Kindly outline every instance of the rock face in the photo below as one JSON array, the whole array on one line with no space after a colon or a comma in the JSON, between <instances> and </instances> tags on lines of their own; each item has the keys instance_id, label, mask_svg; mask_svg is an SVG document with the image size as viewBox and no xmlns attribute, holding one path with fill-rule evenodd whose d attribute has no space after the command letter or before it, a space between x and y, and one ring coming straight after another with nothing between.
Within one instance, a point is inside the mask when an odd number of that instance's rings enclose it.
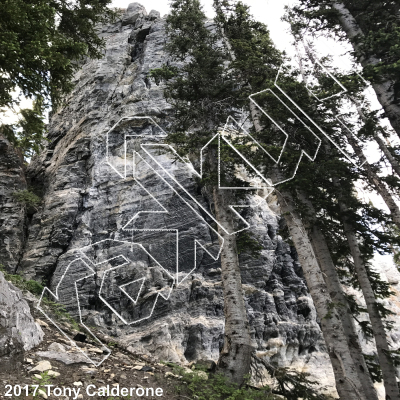
<instances>
[{"instance_id":1,"label":"rock face","mask_svg":"<svg viewBox=\"0 0 400 400\"><path fill-rule=\"evenodd\" d=\"M39 325L32 318L28 304L23 298L21 291L13 285L5 280L3 273L0 272L0 370L5 371L10 371L18 369L23 359L24 352L29 350L40 343L43 337L43 332Z\"/></svg>"},{"instance_id":2,"label":"rock face","mask_svg":"<svg viewBox=\"0 0 400 400\"><path fill-rule=\"evenodd\" d=\"M23 161L21 156L4 137L0 134L0 264L9 272L15 271L21 258L25 239L25 209L16 199L13 194L27 188L23 166Z\"/></svg>"},{"instance_id":3,"label":"rock face","mask_svg":"<svg viewBox=\"0 0 400 400\"><path fill-rule=\"evenodd\" d=\"M168 61L163 48L166 40L165 23L154 10L149 13L139 4L133 2L119 21L102 29L101 35L106 41L105 57L100 60L89 60L76 75L74 90L68 98L65 106L53 115L50 122L47 147L29 166L30 182L43 188L44 196L40 210L33 216L20 268L27 277L47 280L53 291L72 313L78 314L77 295L81 306L82 317L88 326L97 325L123 340L137 351L154 355L159 359L184 362L203 359L217 360L223 340L223 301L219 262L213 259L218 240L206 220L211 223L212 208L198 191L192 167L176 160L160 146L162 130L168 131L168 115L172 108L164 99L162 85L158 86L149 76L149 71ZM255 196L251 200L254 206L246 215L263 247L261 258L255 259L244 253L240 257L245 296L257 354L282 366L292 366L312 374L323 384L332 385L334 381L313 305L307 290L300 267L290 247L278 234L279 218L261 197ZM175 266L178 243L178 272ZM202 245L194 251L196 241Z\"/></svg>"}]
</instances>

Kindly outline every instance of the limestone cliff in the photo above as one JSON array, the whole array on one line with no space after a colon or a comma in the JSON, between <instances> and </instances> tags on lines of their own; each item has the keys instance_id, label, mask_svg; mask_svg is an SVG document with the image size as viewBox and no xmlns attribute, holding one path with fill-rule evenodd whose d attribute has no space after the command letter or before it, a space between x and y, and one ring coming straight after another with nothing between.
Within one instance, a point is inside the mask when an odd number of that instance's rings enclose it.
<instances>
[{"instance_id":1,"label":"limestone cliff","mask_svg":"<svg viewBox=\"0 0 400 400\"><path fill-rule=\"evenodd\" d=\"M174 159L171 154L154 149L149 151L163 168L161 172L142 151L140 158L132 159L133 152L146 139L159 144L159 129L147 119L125 120L123 126L118 126L107 136L108 132L124 117L149 117L167 132L171 107L164 99L162 87L149 78L149 71L168 61L164 46L166 40L165 21L156 11L147 12L140 4L132 3L119 21L102 29L101 35L106 41L105 58L86 61L75 77L75 89L65 100L65 104L52 115L49 126L48 141L43 152L32 160L28 171L29 183L42 188L44 195L40 208L29 223L28 235L19 269L25 276L46 281L54 292L60 280L59 298L73 314L78 315L74 285L79 278L85 279L75 288L81 295L82 316L88 325L95 325L122 339L139 352L147 353L164 360L187 362L200 359L217 359L223 340L223 303L219 264L202 248L193 253L193 241L197 239L211 248L217 241L205 218L199 218L201 206L212 214L212 209L198 190L192 169L188 165ZM254 206L246 215L263 247L261 258L255 259L243 253L240 260L246 300L254 341L259 357L264 357L282 366L291 366L310 373L322 384L332 385L334 381L313 305L293 250L278 234L280 219L261 197L253 196ZM129 281L129 274L144 274L146 281L140 296L149 300L161 291L171 291L168 300L160 297L150 317L140 322L126 324L97 297L106 266L114 256L129 254L131 258L124 270L112 277L104 295L110 305L126 319L148 316L150 302L129 306L117 287ZM179 256L183 274L189 276L177 287L173 288L167 271L173 271L176 249L167 231L150 232L154 228L179 232ZM171 176L196 200L182 199L171 187ZM128 156L135 173L120 177ZM129 231L125 225L140 212L141 221ZM144 246L134 251L123 244L126 238ZM159 210L162 206L164 215L144 214L149 210ZM85 275L89 264L94 272L91 276ZM158 263L165 265L165 270L158 269ZM129 136L128 151L124 147ZM116 247L103 245L112 242Z\"/></svg>"}]
</instances>

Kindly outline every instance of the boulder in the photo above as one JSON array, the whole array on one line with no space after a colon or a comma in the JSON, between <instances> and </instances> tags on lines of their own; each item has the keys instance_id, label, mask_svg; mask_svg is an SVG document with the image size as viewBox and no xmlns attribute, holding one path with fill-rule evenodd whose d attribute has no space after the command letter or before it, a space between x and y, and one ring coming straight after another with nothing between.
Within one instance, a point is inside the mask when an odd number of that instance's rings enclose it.
<instances>
[{"instance_id":1,"label":"boulder","mask_svg":"<svg viewBox=\"0 0 400 400\"><path fill-rule=\"evenodd\" d=\"M19 368L24 358L24 352L29 350L36 346L42 341L44 334L42 330L31 315L29 305L24 299L21 291L5 279L4 274L0 271L0 370L5 371L11 371Z\"/></svg>"},{"instance_id":2,"label":"boulder","mask_svg":"<svg viewBox=\"0 0 400 400\"><path fill-rule=\"evenodd\" d=\"M79 363L90 363L90 361L81 353L69 353L57 351L41 351L36 353L39 357L47 358L56 360L57 361L61 362L67 365Z\"/></svg>"},{"instance_id":3,"label":"boulder","mask_svg":"<svg viewBox=\"0 0 400 400\"><path fill-rule=\"evenodd\" d=\"M134 25L138 19L139 18L147 15L146 9L140 4L135 2L135 3L130 3L122 19L122 26L129 25Z\"/></svg>"}]
</instances>

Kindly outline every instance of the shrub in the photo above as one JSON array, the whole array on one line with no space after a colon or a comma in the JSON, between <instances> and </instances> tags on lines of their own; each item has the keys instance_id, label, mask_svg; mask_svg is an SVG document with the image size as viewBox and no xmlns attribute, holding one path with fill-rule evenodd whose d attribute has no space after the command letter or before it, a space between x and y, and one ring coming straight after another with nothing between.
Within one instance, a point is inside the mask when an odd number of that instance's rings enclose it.
<instances>
[{"instance_id":1,"label":"shrub","mask_svg":"<svg viewBox=\"0 0 400 400\"><path fill-rule=\"evenodd\" d=\"M230 382L223 374L210 374L206 381L201 374L197 374L195 371L192 373L185 373L183 369L179 367L175 367L174 372L182 376L182 384L175 387L177 394L185 396L192 399L201 400L274 400L278 398L277 396L273 395L269 387L258 389L246 386L240 387L234 383Z\"/></svg>"},{"instance_id":2,"label":"shrub","mask_svg":"<svg viewBox=\"0 0 400 400\"><path fill-rule=\"evenodd\" d=\"M26 207L29 208L35 208L36 210L36 206L40 203L41 198L31 191L27 189L23 190L20 190L13 193L13 197L20 203Z\"/></svg>"}]
</instances>

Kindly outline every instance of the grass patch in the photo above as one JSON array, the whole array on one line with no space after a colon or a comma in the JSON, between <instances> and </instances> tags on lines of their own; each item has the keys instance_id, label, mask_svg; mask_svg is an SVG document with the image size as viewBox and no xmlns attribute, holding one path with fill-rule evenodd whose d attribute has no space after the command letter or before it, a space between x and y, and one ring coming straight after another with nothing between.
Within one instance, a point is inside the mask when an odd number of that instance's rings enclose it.
<instances>
[{"instance_id":1,"label":"grass patch","mask_svg":"<svg viewBox=\"0 0 400 400\"><path fill-rule=\"evenodd\" d=\"M81 332L81 328L79 324L68 312L63 305L55 302L44 297L42 299L42 303L48 307L50 309L54 316L54 318L60 321L69 323L72 327L74 329Z\"/></svg>"},{"instance_id":2,"label":"grass patch","mask_svg":"<svg viewBox=\"0 0 400 400\"><path fill-rule=\"evenodd\" d=\"M40 379L35 377L33 377L33 379L38 386L39 386L36 391L36 392L33 397L36 398L41 398L41 397L38 392L40 391L38 390L43 390L46 394L47 392L46 384L47 385L51 384L51 376L48 375L48 371L47 371L40 373L41 378Z\"/></svg>"},{"instance_id":3,"label":"grass patch","mask_svg":"<svg viewBox=\"0 0 400 400\"><path fill-rule=\"evenodd\" d=\"M4 275L5 279L21 290L24 291L28 291L37 297L38 297L43 293L44 286L38 282L34 280L27 280L22 276L18 274L9 274L0 263L0 270ZM81 331L81 328L79 324L67 311L63 305L55 302L45 297L42 298L42 303L50 309L54 316L56 320L67 322L77 331Z\"/></svg>"},{"instance_id":4,"label":"grass patch","mask_svg":"<svg viewBox=\"0 0 400 400\"><path fill-rule=\"evenodd\" d=\"M43 285L38 282L34 280L27 280L22 276L18 274L11 274L6 271L2 265L0 265L0 271L3 272L5 279L10 282L21 290L24 291L28 291L35 295L36 296L40 296L44 288Z\"/></svg>"}]
</instances>

